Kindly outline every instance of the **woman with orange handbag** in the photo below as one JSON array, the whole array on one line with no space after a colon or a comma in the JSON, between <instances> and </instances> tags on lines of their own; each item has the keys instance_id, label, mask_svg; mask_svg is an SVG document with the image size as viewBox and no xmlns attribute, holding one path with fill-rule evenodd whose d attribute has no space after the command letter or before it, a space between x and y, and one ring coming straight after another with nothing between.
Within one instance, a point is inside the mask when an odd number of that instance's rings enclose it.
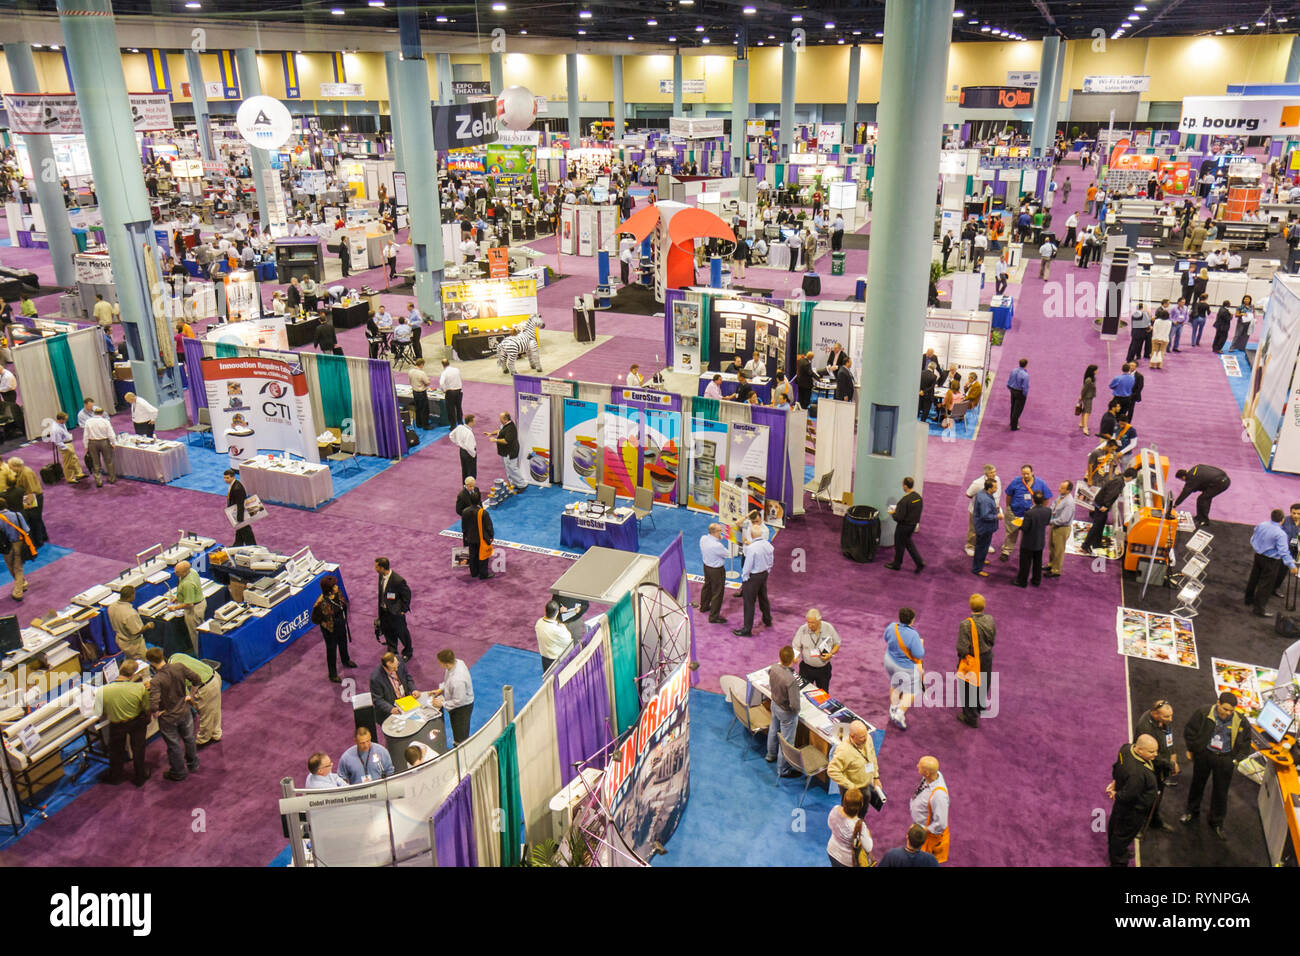
<instances>
[{"instance_id":1,"label":"woman with orange handbag","mask_svg":"<svg viewBox=\"0 0 1300 956\"><path fill-rule=\"evenodd\" d=\"M977 593L970 596L969 603L971 614L960 622L956 649L959 660L958 675L964 683L960 685L964 693L963 706L956 719L978 730L980 712L988 706L989 676L992 670L993 648L996 632L993 616L985 612L986 601L983 595Z\"/></svg>"}]
</instances>

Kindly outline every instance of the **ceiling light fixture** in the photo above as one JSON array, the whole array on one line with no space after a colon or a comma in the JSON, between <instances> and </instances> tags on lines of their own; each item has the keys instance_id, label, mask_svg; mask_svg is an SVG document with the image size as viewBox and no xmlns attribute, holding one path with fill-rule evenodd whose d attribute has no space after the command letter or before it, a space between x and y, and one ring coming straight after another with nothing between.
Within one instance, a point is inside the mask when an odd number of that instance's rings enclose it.
<instances>
[{"instance_id":1,"label":"ceiling light fixture","mask_svg":"<svg viewBox=\"0 0 1300 956\"><path fill-rule=\"evenodd\" d=\"M632 35L628 35L626 40L632 41L636 38Z\"/></svg>"},{"instance_id":2,"label":"ceiling light fixture","mask_svg":"<svg viewBox=\"0 0 1300 956\"><path fill-rule=\"evenodd\" d=\"M495 12L505 12L507 9L507 4L501 2L497 2L492 4L492 10Z\"/></svg>"},{"instance_id":3,"label":"ceiling light fixture","mask_svg":"<svg viewBox=\"0 0 1300 956\"><path fill-rule=\"evenodd\" d=\"M384 0L368 0L368 6L376 8L385 6Z\"/></svg>"},{"instance_id":4,"label":"ceiling light fixture","mask_svg":"<svg viewBox=\"0 0 1300 956\"><path fill-rule=\"evenodd\" d=\"M526 29L522 29L519 31L521 35L525 35L527 34L527 30Z\"/></svg>"},{"instance_id":5,"label":"ceiling light fixture","mask_svg":"<svg viewBox=\"0 0 1300 956\"><path fill-rule=\"evenodd\" d=\"M704 44L709 44L710 42L710 38L706 36L702 38L701 42Z\"/></svg>"},{"instance_id":6,"label":"ceiling light fixture","mask_svg":"<svg viewBox=\"0 0 1300 956\"><path fill-rule=\"evenodd\" d=\"M1255 22L1257 27L1262 27L1266 26L1266 23L1262 20L1260 20Z\"/></svg>"},{"instance_id":7,"label":"ceiling light fixture","mask_svg":"<svg viewBox=\"0 0 1300 956\"><path fill-rule=\"evenodd\" d=\"M706 28L702 25L697 25L695 28L695 32L704 32Z\"/></svg>"},{"instance_id":8,"label":"ceiling light fixture","mask_svg":"<svg viewBox=\"0 0 1300 956\"><path fill-rule=\"evenodd\" d=\"M578 13L579 18L584 19L591 19L593 15L591 11L587 10L583 10Z\"/></svg>"},{"instance_id":9,"label":"ceiling light fixture","mask_svg":"<svg viewBox=\"0 0 1300 956\"><path fill-rule=\"evenodd\" d=\"M440 23L444 23L448 22L448 18L444 15L440 15L435 18L436 22Z\"/></svg>"},{"instance_id":10,"label":"ceiling light fixture","mask_svg":"<svg viewBox=\"0 0 1300 956\"><path fill-rule=\"evenodd\" d=\"M953 19L963 19L965 16L965 12L960 9L955 9L952 14Z\"/></svg>"},{"instance_id":11,"label":"ceiling light fixture","mask_svg":"<svg viewBox=\"0 0 1300 956\"><path fill-rule=\"evenodd\" d=\"M578 35L586 35L587 31L584 29L579 29L578 31Z\"/></svg>"},{"instance_id":12,"label":"ceiling light fixture","mask_svg":"<svg viewBox=\"0 0 1300 956\"><path fill-rule=\"evenodd\" d=\"M845 44L845 40L842 38L837 39L837 43L841 45Z\"/></svg>"},{"instance_id":13,"label":"ceiling light fixture","mask_svg":"<svg viewBox=\"0 0 1300 956\"><path fill-rule=\"evenodd\" d=\"M345 11L341 8L334 7L330 11L331 15L340 16L345 14Z\"/></svg>"},{"instance_id":14,"label":"ceiling light fixture","mask_svg":"<svg viewBox=\"0 0 1300 956\"><path fill-rule=\"evenodd\" d=\"M694 0L679 0L679 6L694 6Z\"/></svg>"},{"instance_id":15,"label":"ceiling light fixture","mask_svg":"<svg viewBox=\"0 0 1300 956\"><path fill-rule=\"evenodd\" d=\"M1128 15L1127 19L1130 21L1136 21L1140 19L1140 15L1135 13Z\"/></svg>"},{"instance_id":16,"label":"ceiling light fixture","mask_svg":"<svg viewBox=\"0 0 1300 956\"><path fill-rule=\"evenodd\" d=\"M824 24L825 30L833 30L836 25L833 21L829 21Z\"/></svg>"},{"instance_id":17,"label":"ceiling light fixture","mask_svg":"<svg viewBox=\"0 0 1300 956\"><path fill-rule=\"evenodd\" d=\"M873 35L877 38L883 38L883 32L878 31Z\"/></svg>"},{"instance_id":18,"label":"ceiling light fixture","mask_svg":"<svg viewBox=\"0 0 1300 956\"><path fill-rule=\"evenodd\" d=\"M201 4L195 0L191 0L191 2L186 2L185 5L186 9L195 10L201 9Z\"/></svg>"},{"instance_id":19,"label":"ceiling light fixture","mask_svg":"<svg viewBox=\"0 0 1300 956\"><path fill-rule=\"evenodd\" d=\"M1139 13L1147 11L1148 7L1146 5L1141 4L1134 6L1134 11Z\"/></svg>"},{"instance_id":20,"label":"ceiling light fixture","mask_svg":"<svg viewBox=\"0 0 1300 956\"><path fill-rule=\"evenodd\" d=\"M853 32L852 30L852 35L857 36L861 35L862 34L862 30L854 30Z\"/></svg>"},{"instance_id":21,"label":"ceiling light fixture","mask_svg":"<svg viewBox=\"0 0 1300 956\"><path fill-rule=\"evenodd\" d=\"M754 15L757 11L755 7L751 6L747 6L743 8L742 13L746 15Z\"/></svg>"},{"instance_id":22,"label":"ceiling light fixture","mask_svg":"<svg viewBox=\"0 0 1300 956\"><path fill-rule=\"evenodd\" d=\"M678 38L674 35L667 37L669 43L670 42L676 42Z\"/></svg>"},{"instance_id":23,"label":"ceiling light fixture","mask_svg":"<svg viewBox=\"0 0 1300 956\"><path fill-rule=\"evenodd\" d=\"M986 33L991 31L991 27L989 25L985 25L981 27L981 31Z\"/></svg>"},{"instance_id":24,"label":"ceiling light fixture","mask_svg":"<svg viewBox=\"0 0 1300 956\"><path fill-rule=\"evenodd\" d=\"M658 25L657 19L651 18L646 21L647 26L653 27Z\"/></svg>"},{"instance_id":25,"label":"ceiling light fixture","mask_svg":"<svg viewBox=\"0 0 1300 956\"><path fill-rule=\"evenodd\" d=\"M803 21L803 16L796 14L791 16L791 21L795 23L799 23Z\"/></svg>"},{"instance_id":26,"label":"ceiling light fixture","mask_svg":"<svg viewBox=\"0 0 1300 956\"><path fill-rule=\"evenodd\" d=\"M1235 32L1235 28L1230 27L1228 28L1227 28L1226 32L1231 34Z\"/></svg>"}]
</instances>

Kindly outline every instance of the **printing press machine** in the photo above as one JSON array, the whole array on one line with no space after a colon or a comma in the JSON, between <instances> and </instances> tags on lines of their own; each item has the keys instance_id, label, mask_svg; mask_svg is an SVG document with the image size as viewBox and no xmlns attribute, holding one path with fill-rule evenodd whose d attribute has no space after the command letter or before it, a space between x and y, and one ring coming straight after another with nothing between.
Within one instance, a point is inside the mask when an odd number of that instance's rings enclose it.
<instances>
[{"instance_id":1,"label":"printing press machine","mask_svg":"<svg viewBox=\"0 0 1300 956\"><path fill-rule=\"evenodd\" d=\"M282 574L264 577L246 586L244 593L244 602L250 606L262 608L271 608L291 595L291 586L287 578L287 574Z\"/></svg>"},{"instance_id":2,"label":"printing press machine","mask_svg":"<svg viewBox=\"0 0 1300 956\"><path fill-rule=\"evenodd\" d=\"M1126 544L1124 555L1124 571L1138 571L1143 561L1157 562L1165 567L1152 569L1151 583L1163 584L1178 529L1178 518L1166 514L1169 504L1165 485L1169 466L1168 457L1159 455L1155 445L1138 450L1131 465L1138 470L1138 474L1126 486L1120 498L1119 516Z\"/></svg>"}]
</instances>

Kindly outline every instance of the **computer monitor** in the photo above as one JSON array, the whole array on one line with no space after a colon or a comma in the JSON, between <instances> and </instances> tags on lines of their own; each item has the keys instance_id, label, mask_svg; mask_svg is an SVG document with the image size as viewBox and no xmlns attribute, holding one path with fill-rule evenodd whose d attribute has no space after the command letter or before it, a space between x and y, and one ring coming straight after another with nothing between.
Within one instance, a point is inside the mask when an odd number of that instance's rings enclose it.
<instances>
[{"instance_id":1,"label":"computer monitor","mask_svg":"<svg viewBox=\"0 0 1300 956\"><path fill-rule=\"evenodd\" d=\"M1280 743L1290 730L1295 718L1290 714L1274 700L1268 700L1264 704L1256 719L1259 726L1266 736L1275 743Z\"/></svg>"},{"instance_id":2,"label":"computer monitor","mask_svg":"<svg viewBox=\"0 0 1300 956\"><path fill-rule=\"evenodd\" d=\"M22 648L22 644L19 621L16 615L5 615L0 618L0 657Z\"/></svg>"}]
</instances>

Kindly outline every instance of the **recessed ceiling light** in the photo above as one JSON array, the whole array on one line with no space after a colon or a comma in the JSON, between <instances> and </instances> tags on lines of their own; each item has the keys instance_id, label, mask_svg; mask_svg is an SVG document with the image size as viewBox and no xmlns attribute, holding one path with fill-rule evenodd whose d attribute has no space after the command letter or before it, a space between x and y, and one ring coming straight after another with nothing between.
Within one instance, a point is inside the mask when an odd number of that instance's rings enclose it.
<instances>
[{"instance_id":1,"label":"recessed ceiling light","mask_svg":"<svg viewBox=\"0 0 1300 956\"><path fill-rule=\"evenodd\" d=\"M502 2L497 2L492 4L492 10L496 12L505 12L507 9L507 5Z\"/></svg>"},{"instance_id":2,"label":"recessed ceiling light","mask_svg":"<svg viewBox=\"0 0 1300 956\"><path fill-rule=\"evenodd\" d=\"M448 18L444 15L439 15L434 19L439 23L444 23L448 22Z\"/></svg>"},{"instance_id":3,"label":"recessed ceiling light","mask_svg":"<svg viewBox=\"0 0 1300 956\"><path fill-rule=\"evenodd\" d=\"M706 28L702 25L697 25L695 28L695 32L704 32Z\"/></svg>"},{"instance_id":4,"label":"recessed ceiling light","mask_svg":"<svg viewBox=\"0 0 1300 956\"><path fill-rule=\"evenodd\" d=\"M385 6L384 0L368 0L368 5L371 7L381 7Z\"/></svg>"},{"instance_id":5,"label":"recessed ceiling light","mask_svg":"<svg viewBox=\"0 0 1300 956\"><path fill-rule=\"evenodd\" d=\"M842 45L846 42L843 38L839 38L837 41L838 44Z\"/></svg>"},{"instance_id":6,"label":"recessed ceiling light","mask_svg":"<svg viewBox=\"0 0 1300 956\"><path fill-rule=\"evenodd\" d=\"M1135 13L1128 15L1127 19L1130 21L1136 21L1140 19L1140 15Z\"/></svg>"},{"instance_id":7,"label":"recessed ceiling light","mask_svg":"<svg viewBox=\"0 0 1300 956\"><path fill-rule=\"evenodd\" d=\"M337 16L341 16L345 14L345 11L341 8L331 8L330 14Z\"/></svg>"},{"instance_id":8,"label":"recessed ceiling light","mask_svg":"<svg viewBox=\"0 0 1300 956\"><path fill-rule=\"evenodd\" d=\"M678 38L674 35L668 37L668 42L676 42Z\"/></svg>"},{"instance_id":9,"label":"recessed ceiling light","mask_svg":"<svg viewBox=\"0 0 1300 956\"><path fill-rule=\"evenodd\" d=\"M1263 27L1267 24L1262 20L1258 21L1257 21L1255 25L1259 27Z\"/></svg>"},{"instance_id":10,"label":"recessed ceiling light","mask_svg":"<svg viewBox=\"0 0 1300 956\"><path fill-rule=\"evenodd\" d=\"M527 34L527 30L526 29L522 29L519 31L521 35L525 35Z\"/></svg>"},{"instance_id":11,"label":"recessed ceiling light","mask_svg":"<svg viewBox=\"0 0 1300 956\"><path fill-rule=\"evenodd\" d=\"M829 21L824 24L826 30L831 30L835 28L836 24L832 21Z\"/></svg>"},{"instance_id":12,"label":"recessed ceiling light","mask_svg":"<svg viewBox=\"0 0 1300 956\"><path fill-rule=\"evenodd\" d=\"M587 31L584 29L579 29L578 32L579 35L586 35Z\"/></svg>"},{"instance_id":13,"label":"recessed ceiling light","mask_svg":"<svg viewBox=\"0 0 1300 956\"><path fill-rule=\"evenodd\" d=\"M1231 27L1229 27L1226 32L1229 33L1234 33L1235 29Z\"/></svg>"},{"instance_id":14,"label":"recessed ceiling light","mask_svg":"<svg viewBox=\"0 0 1300 956\"><path fill-rule=\"evenodd\" d=\"M130 48L129 52L134 53L139 53L139 49L137 48Z\"/></svg>"},{"instance_id":15,"label":"recessed ceiling light","mask_svg":"<svg viewBox=\"0 0 1300 956\"><path fill-rule=\"evenodd\" d=\"M658 25L657 19L651 18L646 21L647 25L652 27Z\"/></svg>"},{"instance_id":16,"label":"recessed ceiling light","mask_svg":"<svg viewBox=\"0 0 1300 956\"><path fill-rule=\"evenodd\" d=\"M878 38L883 38L883 32L879 31L875 33L875 37Z\"/></svg>"},{"instance_id":17,"label":"recessed ceiling light","mask_svg":"<svg viewBox=\"0 0 1300 956\"><path fill-rule=\"evenodd\" d=\"M190 0L190 2L186 2L185 5L186 9L196 10L201 8L201 4L195 0Z\"/></svg>"},{"instance_id":18,"label":"recessed ceiling light","mask_svg":"<svg viewBox=\"0 0 1300 956\"><path fill-rule=\"evenodd\" d=\"M635 39L636 38L632 35L627 35L627 40L631 41Z\"/></svg>"},{"instance_id":19,"label":"recessed ceiling light","mask_svg":"<svg viewBox=\"0 0 1300 956\"><path fill-rule=\"evenodd\" d=\"M854 30L853 32L852 30L852 35L857 36L861 35L863 31L859 30Z\"/></svg>"},{"instance_id":20,"label":"recessed ceiling light","mask_svg":"<svg viewBox=\"0 0 1300 956\"><path fill-rule=\"evenodd\" d=\"M710 42L710 38L706 36L704 37L703 37L701 42L704 44L709 44Z\"/></svg>"},{"instance_id":21,"label":"recessed ceiling light","mask_svg":"<svg viewBox=\"0 0 1300 956\"><path fill-rule=\"evenodd\" d=\"M981 27L981 32L990 32L991 28L990 26L986 25L985 25Z\"/></svg>"},{"instance_id":22,"label":"recessed ceiling light","mask_svg":"<svg viewBox=\"0 0 1300 956\"><path fill-rule=\"evenodd\" d=\"M751 6L747 6L743 8L742 13L746 15L753 15L757 12L755 7Z\"/></svg>"},{"instance_id":23,"label":"recessed ceiling light","mask_svg":"<svg viewBox=\"0 0 1300 956\"><path fill-rule=\"evenodd\" d=\"M1287 22L1288 17L1280 16L1276 18L1276 23L1283 23Z\"/></svg>"},{"instance_id":24,"label":"recessed ceiling light","mask_svg":"<svg viewBox=\"0 0 1300 956\"><path fill-rule=\"evenodd\" d=\"M1134 11L1139 13L1147 11L1148 7L1146 5L1141 4L1134 6Z\"/></svg>"},{"instance_id":25,"label":"recessed ceiling light","mask_svg":"<svg viewBox=\"0 0 1300 956\"><path fill-rule=\"evenodd\" d=\"M776 39L774 34L769 34L766 39L769 40L774 40Z\"/></svg>"},{"instance_id":26,"label":"recessed ceiling light","mask_svg":"<svg viewBox=\"0 0 1300 956\"><path fill-rule=\"evenodd\" d=\"M679 0L679 6L694 6L694 0Z\"/></svg>"},{"instance_id":27,"label":"recessed ceiling light","mask_svg":"<svg viewBox=\"0 0 1300 956\"><path fill-rule=\"evenodd\" d=\"M1221 36L1223 35L1223 31L1221 30L1216 30L1215 33L1216 36Z\"/></svg>"},{"instance_id":28,"label":"recessed ceiling light","mask_svg":"<svg viewBox=\"0 0 1300 956\"><path fill-rule=\"evenodd\" d=\"M965 12L959 9L953 10L952 17L955 19L963 19L965 16Z\"/></svg>"}]
</instances>

